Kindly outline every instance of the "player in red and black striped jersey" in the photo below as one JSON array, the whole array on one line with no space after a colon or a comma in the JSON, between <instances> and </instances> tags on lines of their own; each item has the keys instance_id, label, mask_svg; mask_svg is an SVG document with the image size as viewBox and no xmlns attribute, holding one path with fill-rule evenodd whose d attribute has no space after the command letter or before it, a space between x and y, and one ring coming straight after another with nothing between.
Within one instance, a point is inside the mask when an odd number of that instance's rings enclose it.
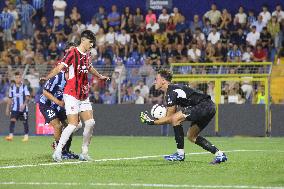
<instances>
[{"instance_id":1,"label":"player in red and black striped jersey","mask_svg":"<svg viewBox=\"0 0 284 189\"><path fill-rule=\"evenodd\" d=\"M82 152L80 155L80 160L84 160L86 161L91 160L88 154L88 148L92 135L95 122L93 117L93 113L92 106L89 100L88 95L89 89L88 72L100 79L104 80L108 80L109 78L98 73L91 63L91 59L90 50L94 46L96 38L94 33L89 30L86 30L81 33L81 37L79 46L69 51L64 57L59 65L51 71L51 72L47 77L42 79L47 80L56 75L66 67L68 74L67 82L64 91L63 98L65 103L65 107L69 125L63 130L59 143L53 155L53 160L59 162L57 161L62 161L62 148L66 143L68 139L78 125L79 120L78 115L80 115L82 121L84 121L85 125L83 136Z\"/></svg>"}]
</instances>

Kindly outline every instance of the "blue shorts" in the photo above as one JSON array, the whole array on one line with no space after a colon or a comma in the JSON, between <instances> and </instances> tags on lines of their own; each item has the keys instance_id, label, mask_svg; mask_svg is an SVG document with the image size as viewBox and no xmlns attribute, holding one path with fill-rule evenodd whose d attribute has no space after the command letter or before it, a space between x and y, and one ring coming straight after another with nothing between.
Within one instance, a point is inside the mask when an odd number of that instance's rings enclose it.
<instances>
[{"instance_id":1,"label":"blue shorts","mask_svg":"<svg viewBox=\"0 0 284 189\"><path fill-rule=\"evenodd\" d=\"M40 110L43 115L45 119L46 124L47 123L51 123L50 122L55 119L60 119L58 120L62 122L65 121L67 119L66 112L65 110L58 111L52 108L51 107L41 103L39 105Z\"/></svg>"},{"instance_id":2,"label":"blue shorts","mask_svg":"<svg viewBox=\"0 0 284 189\"><path fill-rule=\"evenodd\" d=\"M13 111L11 111L11 113L10 118L13 119L24 121L27 121L28 119L28 112Z\"/></svg>"}]
</instances>

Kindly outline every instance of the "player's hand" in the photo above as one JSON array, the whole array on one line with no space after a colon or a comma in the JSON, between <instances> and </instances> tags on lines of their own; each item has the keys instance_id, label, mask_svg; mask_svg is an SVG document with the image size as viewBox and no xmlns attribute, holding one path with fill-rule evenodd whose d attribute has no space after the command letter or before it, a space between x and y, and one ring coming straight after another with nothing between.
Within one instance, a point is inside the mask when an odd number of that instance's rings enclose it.
<instances>
[{"instance_id":1,"label":"player's hand","mask_svg":"<svg viewBox=\"0 0 284 189\"><path fill-rule=\"evenodd\" d=\"M65 105L64 101L59 101L58 104L60 107L64 107Z\"/></svg>"},{"instance_id":2,"label":"player's hand","mask_svg":"<svg viewBox=\"0 0 284 189\"><path fill-rule=\"evenodd\" d=\"M101 80L110 80L110 78L106 76L101 75L99 78Z\"/></svg>"},{"instance_id":3,"label":"player's hand","mask_svg":"<svg viewBox=\"0 0 284 189\"><path fill-rule=\"evenodd\" d=\"M143 112L141 112L140 115L140 121L143 123L150 125L154 125L154 120L152 120L149 116L147 111Z\"/></svg>"}]
</instances>

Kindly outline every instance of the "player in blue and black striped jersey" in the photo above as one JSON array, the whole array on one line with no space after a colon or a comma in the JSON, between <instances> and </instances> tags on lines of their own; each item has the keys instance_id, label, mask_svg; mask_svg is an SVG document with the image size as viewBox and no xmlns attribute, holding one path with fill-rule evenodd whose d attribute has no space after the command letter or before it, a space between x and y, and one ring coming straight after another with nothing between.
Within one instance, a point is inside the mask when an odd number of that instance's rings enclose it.
<instances>
[{"instance_id":1,"label":"player in blue and black striped jersey","mask_svg":"<svg viewBox=\"0 0 284 189\"><path fill-rule=\"evenodd\" d=\"M54 136L56 144L57 145L61 135L63 128L64 125L67 125L67 118L65 108L64 109L63 92L66 84L65 71L64 73L63 71L58 74L47 81L46 82L44 86L43 93L40 98L40 102L39 104L40 110L43 115L45 118L46 123L48 123L53 126L54 130ZM71 135L63 150L63 151L62 155L64 159L78 159L78 155L74 154L70 152L70 148L72 139L72 135ZM67 50L74 47L75 45L71 43L66 47Z\"/></svg>"},{"instance_id":2,"label":"player in blue and black striped jersey","mask_svg":"<svg viewBox=\"0 0 284 189\"><path fill-rule=\"evenodd\" d=\"M12 141L13 139L14 130L16 121L19 120L23 121L24 129L24 133L25 133L23 141L24 142L28 141L29 126L28 123L28 102L30 97L30 93L27 86L22 83L22 76L19 72L15 72L15 84L12 84L9 90L9 98L7 104L6 111L6 115L9 116L10 114L10 131L9 135L4 138L8 141Z\"/></svg>"}]
</instances>

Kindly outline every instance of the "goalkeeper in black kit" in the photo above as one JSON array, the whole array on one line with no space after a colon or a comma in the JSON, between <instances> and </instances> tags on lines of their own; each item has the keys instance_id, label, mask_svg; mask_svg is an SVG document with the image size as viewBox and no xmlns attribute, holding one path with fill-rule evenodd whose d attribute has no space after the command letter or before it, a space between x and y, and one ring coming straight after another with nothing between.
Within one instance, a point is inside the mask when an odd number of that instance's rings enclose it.
<instances>
[{"instance_id":1,"label":"goalkeeper in black kit","mask_svg":"<svg viewBox=\"0 0 284 189\"><path fill-rule=\"evenodd\" d=\"M210 152L216 156L210 164L219 164L223 162L227 161L227 156L221 151L211 143L199 134L208 124L214 116L216 111L215 104L211 100L210 96L197 91L185 85L177 85L171 84L172 76L171 72L164 70L160 70L157 75L155 81L155 89L164 91L166 100L167 110L167 115L164 117L157 120L154 120L149 117L147 112L141 112L140 116L141 122L150 125L158 125L171 124L174 128L175 138L177 146L177 152L171 155L168 155L163 158L169 161L184 161L185 157L184 148L184 133L182 125L181 125L183 121L191 121L191 126L188 130L187 135L188 140L200 146L204 149ZM177 111L177 106L181 107L182 110Z\"/></svg>"}]
</instances>

